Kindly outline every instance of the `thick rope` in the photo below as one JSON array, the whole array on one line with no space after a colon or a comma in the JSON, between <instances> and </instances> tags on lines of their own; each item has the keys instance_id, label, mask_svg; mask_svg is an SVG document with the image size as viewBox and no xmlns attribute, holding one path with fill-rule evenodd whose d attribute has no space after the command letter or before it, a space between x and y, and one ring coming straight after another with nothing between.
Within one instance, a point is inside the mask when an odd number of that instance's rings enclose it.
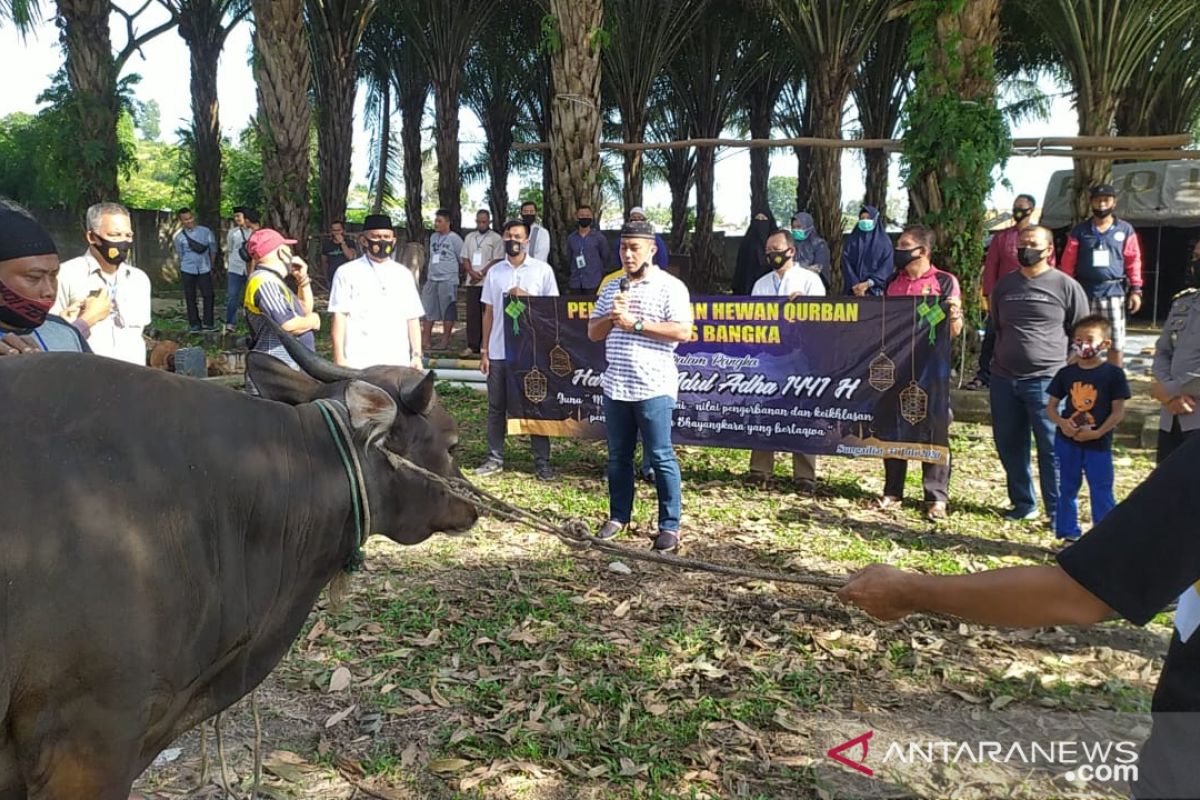
<instances>
[{"instance_id":1,"label":"thick rope","mask_svg":"<svg viewBox=\"0 0 1200 800\"><path fill-rule=\"evenodd\" d=\"M461 478L447 478L430 471L391 451L384 450L385 455L394 466L405 468L442 487L447 493L473 506L482 514L523 525L554 536L573 548L590 549L627 559L661 564L681 569L695 570L756 580L782 582L834 589L844 586L845 578L809 573L786 573L737 567L684 557L659 551L637 549L593 537L586 522L575 517L557 525L548 522L549 512L536 513L511 504Z\"/></svg>"},{"instance_id":2,"label":"thick rope","mask_svg":"<svg viewBox=\"0 0 1200 800\"><path fill-rule=\"evenodd\" d=\"M361 568L365 560L363 546L366 538L370 533L370 513L366 495L365 480L353 439L342 416L329 401L317 400L315 403L323 418L339 454L349 482L355 529L355 545L342 569L351 574Z\"/></svg>"}]
</instances>

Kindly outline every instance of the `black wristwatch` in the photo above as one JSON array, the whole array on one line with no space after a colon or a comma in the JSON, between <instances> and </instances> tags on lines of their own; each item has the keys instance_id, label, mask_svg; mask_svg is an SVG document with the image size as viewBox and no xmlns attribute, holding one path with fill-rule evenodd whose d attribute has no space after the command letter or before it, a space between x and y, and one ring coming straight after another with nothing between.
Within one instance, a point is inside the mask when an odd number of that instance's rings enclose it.
<instances>
[{"instance_id":1,"label":"black wristwatch","mask_svg":"<svg viewBox=\"0 0 1200 800\"><path fill-rule=\"evenodd\" d=\"M634 332L638 333L642 333L644 330L644 322L642 318L638 318L635 322L632 328Z\"/></svg>"}]
</instances>

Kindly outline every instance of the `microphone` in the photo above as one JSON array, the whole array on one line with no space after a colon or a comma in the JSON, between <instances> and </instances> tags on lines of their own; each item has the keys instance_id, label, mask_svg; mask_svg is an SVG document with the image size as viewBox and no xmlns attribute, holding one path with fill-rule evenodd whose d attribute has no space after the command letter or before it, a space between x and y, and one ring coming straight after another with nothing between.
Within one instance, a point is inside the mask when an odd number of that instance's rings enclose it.
<instances>
[{"instance_id":1,"label":"microphone","mask_svg":"<svg viewBox=\"0 0 1200 800\"><path fill-rule=\"evenodd\" d=\"M630 285L630 280L626 277L622 277L619 281L619 290L621 293L625 293L629 291Z\"/></svg>"}]
</instances>

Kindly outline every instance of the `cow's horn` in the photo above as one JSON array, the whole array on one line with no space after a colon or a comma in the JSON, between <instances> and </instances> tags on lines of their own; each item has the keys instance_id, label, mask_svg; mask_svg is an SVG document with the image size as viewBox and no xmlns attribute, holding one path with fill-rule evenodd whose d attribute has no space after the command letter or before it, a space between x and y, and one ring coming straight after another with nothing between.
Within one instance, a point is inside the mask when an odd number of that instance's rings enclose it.
<instances>
[{"instance_id":1,"label":"cow's horn","mask_svg":"<svg viewBox=\"0 0 1200 800\"><path fill-rule=\"evenodd\" d=\"M362 373L358 370L337 365L326 360L306 348L269 316L263 315L264 319L274 331L285 349L305 373L318 380L326 383L359 378Z\"/></svg>"},{"instance_id":2,"label":"cow's horn","mask_svg":"<svg viewBox=\"0 0 1200 800\"><path fill-rule=\"evenodd\" d=\"M400 390L400 398L403 405L414 414L421 415L426 414L432 404L436 375L431 371L418 378L411 378L405 381Z\"/></svg>"}]
</instances>

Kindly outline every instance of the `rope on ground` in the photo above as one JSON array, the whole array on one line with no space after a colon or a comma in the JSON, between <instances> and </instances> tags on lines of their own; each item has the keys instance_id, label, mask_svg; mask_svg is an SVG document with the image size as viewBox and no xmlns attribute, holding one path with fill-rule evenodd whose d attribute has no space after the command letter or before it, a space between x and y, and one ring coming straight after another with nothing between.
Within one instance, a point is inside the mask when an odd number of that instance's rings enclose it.
<instances>
[{"instance_id":1,"label":"rope on ground","mask_svg":"<svg viewBox=\"0 0 1200 800\"><path fill-rule=\"evenodd\" d=\"M441 486L447 493L474 506L481 514L516 523L552 535L574 548L589 549L631 560L655 563L680 569L701 571L755 580L783 582L836 590L845 584L845 578L811 573L785 573L719 564L658 551L637 549L593 537L586 522L576 517L554 525L548 512L536 513L512 504L461 478L447 478L424 468L393 452L384 450L392 464L408 469Z\"/></svg>"}]
</instances>

